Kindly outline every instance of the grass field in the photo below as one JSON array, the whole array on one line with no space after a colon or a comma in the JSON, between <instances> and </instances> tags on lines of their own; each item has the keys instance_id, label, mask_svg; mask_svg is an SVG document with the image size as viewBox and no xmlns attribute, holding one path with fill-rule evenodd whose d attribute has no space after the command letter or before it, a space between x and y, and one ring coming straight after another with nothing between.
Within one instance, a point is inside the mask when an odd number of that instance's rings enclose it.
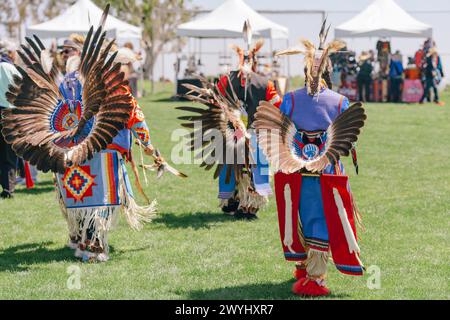
<instances>
[{"instance_id":1,"label":"grass field","mask_svg":"<svg viewBox=\"0 0 450 320\"><path fill-rule=\"evenodd\" d=\"M120 226L110 235L111 260L104 264L83 264L73 258L71 250L65 247L67 240L66 226L55 200L51 175L41 175L39 185L29 192L20 187L14 199L0 201L0 299L301 299L291 294L293 264L284 261L279 237L274 198L256 222L239 222L221 214L218 208L217 185L210 174L193 165L182 165L178 167L190 176L186 181L167 175L157 182L152 175L146 193L159 201L159 217L140 232L131 231L122 219ZM366 267L377 266L381 272L381 289L368 289L371 273L361 277L350 277L341 274L329 263L328 283L333 293L330 299L450 299L450 261L449 242L450 186L450 95L447 91L444 98L448 106L375 104L367 104L368 122L359 143L360 176L356 176L347 158L346 163L355 197L362 213L366 229L361 235L362 259ZM180 125L176 118L181 113L173 108L181 103L162 101L171 95L171 88L166 86L157 94L140 101L151 127L153 143L168 157L175 142L170 139L172 131ZM73 265L81 270L81 290L72 290L67 288L68 272Z\"/></svg>"}]
</instances>

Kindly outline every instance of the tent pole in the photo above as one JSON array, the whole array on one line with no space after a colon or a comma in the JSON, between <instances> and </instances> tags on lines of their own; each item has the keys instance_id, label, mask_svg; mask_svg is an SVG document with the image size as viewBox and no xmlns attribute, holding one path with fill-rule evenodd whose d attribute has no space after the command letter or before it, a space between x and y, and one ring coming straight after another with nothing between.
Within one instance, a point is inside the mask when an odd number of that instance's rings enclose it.
<instances>
[{"instance_id":1,"label":"tent pole","mask_svg":"<svg viewBox=\"0 0 450 320\"><path fill-rule=\"evenodd\" d=\"M273 54L273 40L271 36L270 41L270 57L271 65L273 66L274 57Z\"/></svg>"},{"instance_id":2,"label":"tent pole","mask_svg":"<svg viewBox=\"0 0 450 320\"><path fill-rule=\"evenodd\" d=\"M197 57L198 49L198 38L195 38L194 45L194 49L193 51L194 63L196 58Z\"/></svg>"},{"instance_id":3,"label":"tent pole","mask_svg":"<svg viewBox=\"0 0 450 320\"><path fill-rule=\"evenodd\" d=\"M180 69L181 63L180 59L178 55L178 54L182 54L181 52L176 54L176 59L174 71L175 71L175 79L174 85L175 83L174 90L175 91L173 97L175 97L177 96L178 86L178 70Z\"/></svg>"},{"instance_id":4,"label":"tent pole","mask_svg":"<svg viewBox=\"0 0 450 320\"><path fill-rule=\"evenodd\" d=\"M165 76L165 52L163 48L162 53L162 78L164 82Z\"/></svg>"},{"instance_id":5,"label":"tent pole","mask_svg":"<svg viewBox=\"0 0 450 320\"><path fill-rule=\"evenodd\" d=\"M181 48L176 54L176 61L174 70L175 72L175 80L174 93L173 98L177 97L178 91L179 70L181 69L181 56L183 55L182 50ZM188 43L189 45L190 38L188 38Z\"/></svg>"},{"instance_id":6,"label":"tent pole","mask_svg":"<svg viewBox=\"0 0 450 320\"><path fill-rule=\"evenodd\" d=\"M226 59L227 55L227 41L225 37L224 40L224 44L223 42L224 46L223 48L224 50L223 52L224 56L224 63L226 63L227 57ZM220 70L219 73L221 73Z\"/></svg>"},{"instance_id":7,"label":"tent pole","mask_svg":"<svg viewBox=\"0 0 450 320\"><path fill-rule=\"evenodd\" d=\"M201 69L202 65L202 38L200 38L199 41L199 66Z\"/></svg>"},{"instance_id":8,"label":"tent pole","mask_svg":"<svg viewBox=\"0 0 450 320\"><path fill-rule=\"evenodd\" d=\"M188 57L190 55L191 49L191 38L188 38Z\"/></svg>"},{"instance_id":9,"label":"tent pole","mask_svg":"<svg viewBox=\"0 0 450 320\"><path fill-rule=\"evenodd\" d=\"M287 58L287 62L288 74L287 73L289 80L291 77L291 70L290 61L290 57L288 54ZM289 44L289 39L286 39L287 48L289 48L290 42Z\"/></svg>"}]
</instances>

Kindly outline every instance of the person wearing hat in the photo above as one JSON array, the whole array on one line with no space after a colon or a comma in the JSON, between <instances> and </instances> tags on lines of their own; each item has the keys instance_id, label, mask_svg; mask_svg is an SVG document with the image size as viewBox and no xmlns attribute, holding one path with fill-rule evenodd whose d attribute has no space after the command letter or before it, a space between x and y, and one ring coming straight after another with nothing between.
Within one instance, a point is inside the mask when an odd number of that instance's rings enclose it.
<instances>
[{"instance_id":1,"label":"person wearing hat","mask_svg":"<svg viewBox=\"0 0 450 320\"><path fill-rule=\"evenodd\" d=\"M141 228L141 224L150 220L156 210L156 202L154 201L145 206L139 206L135 201L124 163L128 161L132 161L131 150L133 138L137 139L147 155L152 156L155 151L150 138L150 132L144 114L126 83L130 73L129 65L135 61L135 55L129 48L121 48L117 50L113 45L110 52L117 51L114 63L121 64L120 71L124 73L124 78L120 89L122 93L131 97L130 119L123 129L118 132L106 149L95 155L94 159L85 163L94 170L99 159L107 155L119 161L119 166L109 166L105 164L99 172L103 170L109 171L109 179L119 181L120 189L124 189L119 198L123 205L123 210L131 227L137 229ZM83 203L74 204L66 197L64 188L61 182L66 177L58 174L58 184L61 208L67 220L69 228L69 247L75 250L75 257L80 258L85 262L90 261L104 262L109 260L109 253L108 236L113 227L113 223L104 226L100 223L90 223L89 221L106 218L106 221L115 221L118 214L118 207L106 210L94 199L85 199ZM76 99L81 100L82 87L79 74L80 54L72 54L77 51L70 51L67 61L67 74L59 89L70 99L74 91ZM98 188L96 197L107 199L111 195L107 189ZM71 208L67 208L68 204L72 204ZM66 48L71 44L67 41ZM72 48L77 50L78 46ZM74 70L69 70L73 66Z\"/></svg>"},{"instance_id":2,"label":"person wearing hat","mask_svg":"<svg viewBox=\"0 0 450 320\"><path fill-rule=\"evenodd\" d=\"M372 75L373 67L370 60L371 57L369 53L363 51L359 59L359 64L360 62L359 71L357 77L357 81L359 93L359 98L361 101L366 102L370 100L370 88L372 80Z\"/></svg>"},{"instance_id":3,"label":"person wearing hat","mask_svg":"<svg viewBox=\"0 0 450 320\"><path fill-rule=\"evenodd\" d=\"M112 41L92 36L91 30L86 39L88 43L84 46L84 37L72 37L64 42L64 55L66 59L66 73L62 81L50 73L48 65L36 57L49 49L42 48L39 38L30 39L31 50L21 50L21 56L25 56L23 68L17 68L22 76L32 67L41 72L31 73L20 81L15 78L16 89L9 91L8 100L17 104L17 114L10 111L4 116L4 138L17 148L19 152L40 170L54 172L57 195L61 211L67 223L69 241L67 246L74 250L74 255L86 262L104 262L109 260L109 236L122 212L131 228L138 230L153 218L156 210L156 201L151 202L144 193L140 183L138 187L148 204L139 207L135 199L125 164L129 160L137 174L137 169L132 159L133 136L147 156L155 155L155 167L163 169L164 161L152 145L144 114L131 93L126 80L119 68L124 69L130 61L128 56L122 51L112 54L116 50ZM109 5L101 18L103 22L97 29L99 34L103 30ZM35 146L28 143L36 131L39 141ZM31 130L13 131L16 126L31 126ZM33 108L41 108L41 113L33 113ZM42 143L43 134L48 141ZM39 102L34 98L39 94Z\"/></svg>"},{"instance_id":4,"label":"person wearing hat","mask_svg":"<svg viewBox=\"0 0 450 320\"><path fill-rule=\"evenodd\" d=\"M1 117L1 113L3 109L15 107L8 102L5 95L8 90L8 87L14 82L13 80L15 76L20 76L20 74L13 64L16 58L16 47L14 43L9 41L2 41L0 44L0 119ZM0 195L1 198L11 198L15 189L17 163L18 159L15 153L9 144L8 145L0 133L0 183L3 189ZM0 132L2 129L2 124L0 120Z\"/></svg>"},{"instance_id":5,"label":"person wearing hat","mask_svg":"<svg viewBox=\"0 0 450 320\"><path fill-rule=\"evenodd\" d=\"M433 89L434 95L434 103L441 105L445 104L439 100L439 94L437 86L438 86L444 75L442 65L441 59L435 47L431 47L428 51L425 62L424 68L425 82L424 93L419 103L424 103L425 98L430 97L430 89Z\"/></svg>"},{"instance_id":6,"label":"person wearing hat","mask_svg":"<svg viewBox=\"0 0 450 320\"><path fill-rule=\"evenodd\" d=\"M64 60L67 61L69 57L73 56L78 55L80 54L80 50L77 48L76 44L72 40L68 39L66 40L65 40L62 48L63 48L62 52Z\"/></svg>"},{"instance_id":7,"label":"person wearing hat","mask_svg":"<svg viewBox=\"0 0 450 320\"><path fill-rule=\"evenodd\" d=\"M84 36L77 34L71 34L68 39L64 40L64 44L58 48L62 49L61 54L62 62L64 66L63 70L67 73L70 73L78 67L73 64L73 60L74 61L78 60L73 57L78 57L81 55L81 51L85 40Z\"/></svg>"},{"instance_id":8,"label":"person wearing hat","mask_svg":"<svg viewBox=\"0 0 450 320\"><path fill-rule=\"evenodd\" d=\"M131 92L134 97L138 97L138 86L137 88L138 77L133 65L133 64L141 59L140 55L136 54L130 46L131 45L127 44L118 50L118 53L116 58L116 62L123 64L121 70L125 75L125 79L128 79Z\"/></svg>"}]
</instances>

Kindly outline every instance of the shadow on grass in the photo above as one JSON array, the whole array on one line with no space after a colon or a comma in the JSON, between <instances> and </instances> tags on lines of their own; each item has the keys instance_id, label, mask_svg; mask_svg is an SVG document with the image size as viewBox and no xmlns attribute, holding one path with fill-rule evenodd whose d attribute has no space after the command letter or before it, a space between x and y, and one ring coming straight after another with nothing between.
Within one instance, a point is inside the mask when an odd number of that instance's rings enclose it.
<instances>
[{"instance_id":1,"label":"shadow on grass","mask_svg":"<svg viewBox=\"0 0 450 320\"><path fill-rule=\"evenodd\" d=\"M54 262L66 262L81 263L80 259L74 257L74 251L67 247L62 247L54 249L48 248L54 244L53 242L49 241L47 242L23 244L0 250L0 272L8 271L11 272L20 272L27 271L32 265L43 264ZM144 247L128 251L116 250L113 246L109 246L110 254L117 258L126 253L148 249Z\"/></svg>"},{"instance_id":2,"label":"shadow on grass","mask_svg":"<svg viewBox=\"0 0 450 320\"><path fill-rule=\"evenodd\" d=\"M174 102L185 101L189 101L187 100L182 100L177 97L173 96L171 97L154 98L149 99L151 100L149 101L156 102Z\"/></svg>"},{"instance_id":3,"label":"shadow on grass","mask_svg":"<svg viewBox=\"0 0 450 320\"><path fill-rule=\"evenodd\" d=\"M188 299L211 300L288 300L296 300L300 299L304 300L319 299L324 299L322 298L307 298L296 296L291 292L292 285L295 284L293 278L292 280L279 283L269 283L251 284L233 287L220 288L209 290L203 290L188 292ZM333 293L325 298L327 299L345 299L350 296L343 294L333 294Z\"/></svg>"},{"instance_id":4,"label":"shadow on grass","mask_svg":"<svg viewBox=\"0 0 450 320\"><path fill-rule=\"evenodd\" d=\"M39 187L44 186L55 186L55 181L54 183L53 179L46 179L48 180L43 180L35 183L35 185Z\"/></svg>"},{"instance_id":5,"label":"shadow on grass","mask_svg":"<svg viewBox=\"0 0 450 320\"><path fill-rule=\"evenodd\" d=\"M17 189L15 191L16 194L26 194L35 195L39 194L52 192L55 190L55 186L52 184L50 185L36 185L34 188L30 189L23 188Z\"/></svg>"},{"instance_id":6,"label":"shadow on grass","mask_svg":"<svg viewBox=\"0 0 450 320\"><path fill-rule=\"evenodd\" d=\"M197 212L197 213L177 215L173 214L164 214L153 220L153 224L162 224L168 228L176 229L183 228L204 229L208 229L212 226L218 223L237 221L232 217L221 213L211 212L206 213L202 212Z\"/></svg>"},{"instance_id":7,"label":"shadow on grass","mask_svg":"<svg viewBox=\"0 0 450 320\"><path fill-rule=\"evenodd\" d=\"M23 244L0 250L0 272L6 271L15 272L27 271L31 265L70 260L74 259L73 251L65 247L54 249L49 248L54 242L42 242L38 243Z\"/></svg>"}]
</instances>

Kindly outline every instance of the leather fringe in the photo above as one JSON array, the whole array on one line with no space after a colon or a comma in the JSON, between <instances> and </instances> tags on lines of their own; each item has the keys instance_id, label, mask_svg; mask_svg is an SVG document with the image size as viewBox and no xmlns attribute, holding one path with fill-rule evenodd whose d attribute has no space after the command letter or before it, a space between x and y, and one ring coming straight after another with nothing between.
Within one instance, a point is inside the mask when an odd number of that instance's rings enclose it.
<instances>
[{"instance_id":1,"label":"leather fringe","mask_svg":"<svg viewBox=\"0 0 450 320\"><path fill-rule=\"evenodd\" d=\"M238 198L240 202L239 208L249 209L250 208L256 209L260 209L268 204L268 197L259 195L256 191L252 191L253 187L252 186L250 177L246 174L244 174L237 184L238 192Z\"/></svg>"},{"instance_id":2,"label":"leather fringe","mask_svg":"<svg viewBox=\"0 0 450 320\"><path fill-rule=\"evenodd\" d=\"M329 256L328 252L319 251L314 249L308 249L308 256L305 262L307 272L308 276L316 278L325 278L327 271L327 264Z\"/></svg>"}]
</instances>

